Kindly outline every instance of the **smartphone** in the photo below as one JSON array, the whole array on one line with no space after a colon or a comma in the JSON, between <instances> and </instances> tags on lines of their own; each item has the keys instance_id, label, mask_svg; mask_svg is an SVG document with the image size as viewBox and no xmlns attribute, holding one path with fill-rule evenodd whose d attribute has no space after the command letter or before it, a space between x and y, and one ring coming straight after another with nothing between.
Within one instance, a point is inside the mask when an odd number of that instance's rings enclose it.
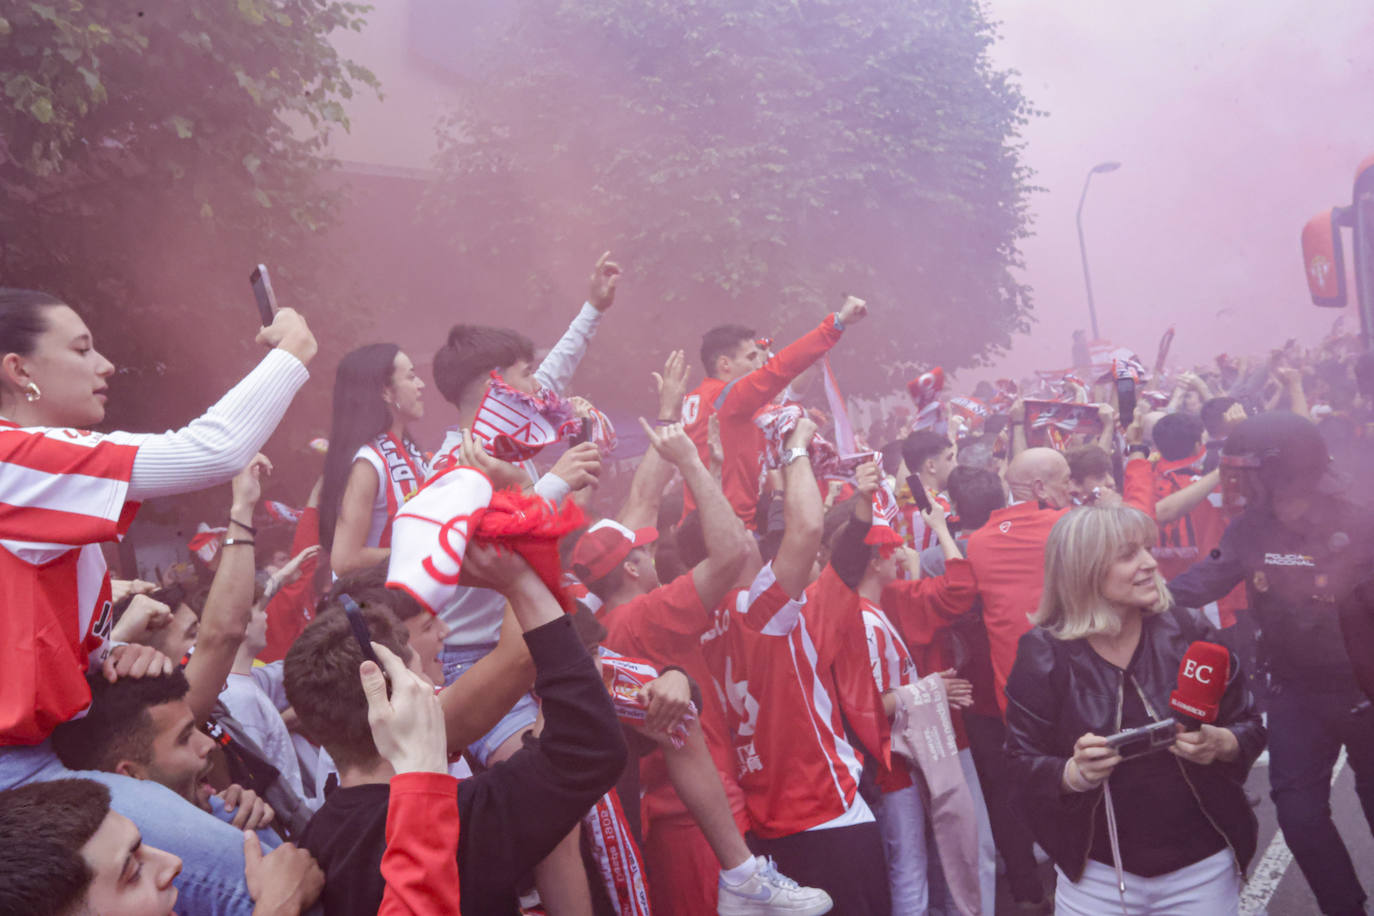
<instances>
[{"instance_id":1,"label":"smartphone","mask_svg":"<svg viewBox=\"0 0 1374 916\"><path fill-rule=\"evenodd\" d=\"M1118 375L1115 381L1116 386L1119 422L1123 430L1129 427L1132 422L1136 409L1137 402L1136 381L1130 374L1124 376Z\"/></svg>"},{"instance_id":2,"label":"smartphone","mask_svg":"<svg viewBox=\"0 0 1374 916\"><path fill-rule=\"evenodd\" d=\"M344 593L339 596L339 601L347 616L350 626L362 652L364 659L372 661L381 668L381 664L373 648L368 626L360 608L350 595Z\"/></svg>"},{"instance_id":3,"label":"smartphone","mask_svg":"<svg viewBox=\"0 0 1374 916\"><path fill-rule=\"evenodd\" d=\"M580 431L573 435L570 439L570 446L576 446L591 441L594 433L594 420L590 417L583 417L581 420L581 426Z\"/></svg>"},{"instance_id":4,"label":"smartphone","mask_svg":"<svg viewBox=\"0 0 1374 916\"><path fill-rule=\"evenodd\" d=\"M1128 729L1110 736L1106 740L1107 747L1115 748L1122 759L1129 759L1162 750L1174 744L1177 733L1176 722L1172 717L1136 728Z\"/></svg>"},{"instance_id":5,"label":"smartphone","mask_svg":"<svg viewBox=\"0 0 1374 916\"><path fill-rule=\"evenodd\" d=\"M932 511L933 507L923 484L917 474L910 474L906 479L906 481L916 505L921 512L928 512Z\"/></svg>"},{"instance_id":6,"label":"smartphone","mask_svg":"<svg viewBox=\"0 0 1374 916\"><path fill-rule=\"evenodd\" d=\"M266 327L272 324L277 306L267 267L259 263L250 275L250 279L257 305L262 326Z\"/></svg>"}]
</instances>

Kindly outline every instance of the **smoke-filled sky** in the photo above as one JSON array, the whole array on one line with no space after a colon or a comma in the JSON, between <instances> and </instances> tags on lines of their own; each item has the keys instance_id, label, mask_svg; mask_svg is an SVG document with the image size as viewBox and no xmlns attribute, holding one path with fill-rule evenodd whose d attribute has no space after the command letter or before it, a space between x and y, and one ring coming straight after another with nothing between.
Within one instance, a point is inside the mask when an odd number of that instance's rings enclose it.
<instances>
[{"instance_id":1,"label":"smoke-filled sky","mask_svg":"<svg viewBox=\"0 0 1374 916\"><path fill-rule=\"evenodd\" d=\"M1101 3L1094 0L988 0L990 15L1003 24L993 61L1019 71L1026 96L1047 115L1025 128L1025 159L1046 191L1034 196L1035 236L1025 241L1026 279L1035 288L1036 328L1016 343L1005 366L1016 372L1067 364L1071 331L1089 327L1074 213L1087 170L1104 159L1123 162L1119 171L1094 176L1083 216L1101 334L1152 361L1159 337L1171 322L1179 326L1171 362L1208 360L1218 352L1257 353L1290 337L1318 341L1341 312L1315 309L1306 293L1298 235L1309 217L1335 204L1349 204L1355 167L1374 152L1374 5L1366 0L1167 0L1144 4ZM1359 321L1351 309L1347 327Z\"/></svg>"},{"instance_id":2,"label":"smoke-filled sky","mask_svg":"<svg viewBox=\"0 0 1374 916\"><path fill-rule=\"evenodd\" d=\"M1016 69L1029 100L1047 114L1026 126L1024 157L1044 191L1033 195L1034 235L1023 242L1026 281L1034 287L1036 325L992 371L967 372L962 380L1067 365L1071 331L1089 327L1075 226L1075 210L1085 174L1097 161L1120 160L1121 170L1094 177L1084 217L1101 334L1152 361L1159 337L1171 322L1178 325L1172 365L1208 360L1218 353L1257 354L1292 336L1315 343L1340 313L1311 307L1303 275L1298 236L1307 218L1335 204L1349 204L1356 165L1374 152L1374 4L1367 0L1165 0L1146 4L1103 3L1098 0L985 0L991 17L1001 23L1001 40L992 51L996 66ZM388 95L381 103L361 95L351 108L355 131L337 149L342 158L391 165L426 166L434 149L433 122L444 109L445 81L416 59L407 39L407 4L378 4L364 33L339 35L339 49L375 69Z\"/></svg>"}]
</instances>

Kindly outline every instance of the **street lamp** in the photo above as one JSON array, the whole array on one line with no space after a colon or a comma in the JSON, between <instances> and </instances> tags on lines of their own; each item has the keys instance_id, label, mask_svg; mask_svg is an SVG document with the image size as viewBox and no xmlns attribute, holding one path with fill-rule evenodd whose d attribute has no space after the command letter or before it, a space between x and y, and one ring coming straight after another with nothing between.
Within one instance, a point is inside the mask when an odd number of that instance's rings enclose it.
<instances>
[{"instance_id":1,"label":"street lamp","mask_svg":"<svg viewBox=\"0 0 1374 916\"><path fill-rule=\"evenodd\" d=\"M1120 168L1121 162L1107 161L1095 165L1087 174L1077 210L1077 226L1092 333L1094 341L1100 339L1088 264L1082 218L1085 201L1091 179L1093 174L1110 172Z\"/></svg>"}]
</instances>

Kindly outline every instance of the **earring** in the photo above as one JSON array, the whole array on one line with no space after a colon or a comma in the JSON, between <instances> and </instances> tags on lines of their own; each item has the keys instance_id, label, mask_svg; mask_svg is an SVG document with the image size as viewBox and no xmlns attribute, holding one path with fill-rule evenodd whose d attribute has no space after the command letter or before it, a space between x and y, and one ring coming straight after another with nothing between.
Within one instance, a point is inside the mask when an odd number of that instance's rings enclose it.
<instances>
[{"instance_id":1,"label":"earring","mask_svg":"<svg viewBox=\"0 0 1374 916\"><path fill-rule=\"evenodd\" d=\"M36 402L41 398L42 393L38 386L34 382L30 382L25 389L25 396L27 401L31 403Z\"/></svg>"}]
</instances>

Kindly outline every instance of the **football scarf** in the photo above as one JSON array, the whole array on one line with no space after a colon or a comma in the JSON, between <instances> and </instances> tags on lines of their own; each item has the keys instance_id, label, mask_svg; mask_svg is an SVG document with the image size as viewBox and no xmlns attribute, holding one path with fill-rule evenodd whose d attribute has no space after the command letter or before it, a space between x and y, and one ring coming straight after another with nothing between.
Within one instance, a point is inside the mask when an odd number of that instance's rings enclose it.
<instances>
[{"instance_id":1,"label":"football scarf","mask_svg":"<svg viewBox=\"0 0 1374 916\"><path fill-rule=\"evenodd\" d=\"M944 387L945 379L943 369L938 366L907 383L907 390L917 410L917 415L913 424L913 430L930 429L939 430L944 422L944 409L937 396Z\"/></svg>"},{"instance_id":2,"label":"football scarf","mask_svg":"<svg viewBox=\"0 0 1374 916\"><path fill-rule=\"evenodd\" d=\"M956 908L962 913L981 913L981 899L977 849L978 841L974 802L960 761L946 692L942 677L932 673L916 682L899 687L893 691L898 706L891 726L891 752L906 758L924 777L931 828L942 841L936 846Z\"/></svg>"},{"instance_id":3,"label":"football scarf","mask_svg":"<svg viewBox=\"0 0 1374 916\"><path fill-rule=\"evenodd\" d=\"M500 460L515 463L528 461L546 446L578 431L581 426L575 418L572 405L551 389L545 387L533 395L519 391L505 382L497 371L490 373L490 381L477 410L472 427L473 436L485 446L487 452Z\"/></svg>"},{"instance_id":4,"label":"football scarf","mask_svg":"<svg viewBox=\"0 0 1374 916\"><path fill-rule=\"evenodd\" d=\"M783 468L784 443L803 415L803 410L798 404L767 408L755 416L754 423L763 432L764 440L761 465L761 478L768 471ZM833 444L817 434L808 446L808 453L816 480L838 480L848 483L855 483L857 467L871 460L882 460L879 452L868 452L842 456Z\"/></svg>"},{"instance_id":5,"label":"football scarf","mask_svg":"<svg viewBox=\"0 0 1374 916\"><path fill-rule=\"evenodd\" d=\"M582 820L591 848L591 853L617 916L651 916L647 885L638 847L629 829L617 792L613 789L602 797Z\"/></svg>"},{"instance_id":6,"label":"football scarf","mask_svg":"<svg viewBox=\"0 0 1374 916\"><path fill-rule=\"evenodd\" d=\"M423 457L412 441L400 439L389 431L377 436L368 446L378 457L386 470L386 480L381 482L387 499L387 519L394 519L400 508L420 487L428 473ZM391 524L382 531L379 547L389 547L392 535Z\"/></svg>"},{"instance_id":7,"label":"football scarf","mask_svg":"<svg viewBox=\"0 0 1374 916\"><path fill-rule=\"evenodd\" d=\"M648 662L619 655L603 648L600 659L603 680L611 697L619 720L622 724L637 729L643 729L647 716L647 707L640 693L643 687L660 676L658 671ZM668 738L675 748L680 749L684 746L689 733L690 723L696 719L697 711L694 703L689 706L690 711L668 732Z\"/></svg>"},{"instance_id":8,"label":"football scarf","mask_svg":"<svg viewBox=\"0 0 1374 916\"><path fill-rule=\"evenodd\" d=\"M872 523L865 539L866 544L877 546L884 557L890 556L892 551L905 542L896 529L900 508L892 483L884 477L880 486L872 495Z\"/></svg>"},{"instance_id":9,"label":"football scarf","mask_svg":"<svg viewBox=\"0 0 1374 916\"><path fill-rule=\"evenodd\" d=\"M1027 445L1032 447L1049 445L1062 451L1068 438L1076 434L1084 434L1094 438L1102 434L1103 428L1096 405L1058 401L1024 400Z\"/></svg>"}]
</instances>

